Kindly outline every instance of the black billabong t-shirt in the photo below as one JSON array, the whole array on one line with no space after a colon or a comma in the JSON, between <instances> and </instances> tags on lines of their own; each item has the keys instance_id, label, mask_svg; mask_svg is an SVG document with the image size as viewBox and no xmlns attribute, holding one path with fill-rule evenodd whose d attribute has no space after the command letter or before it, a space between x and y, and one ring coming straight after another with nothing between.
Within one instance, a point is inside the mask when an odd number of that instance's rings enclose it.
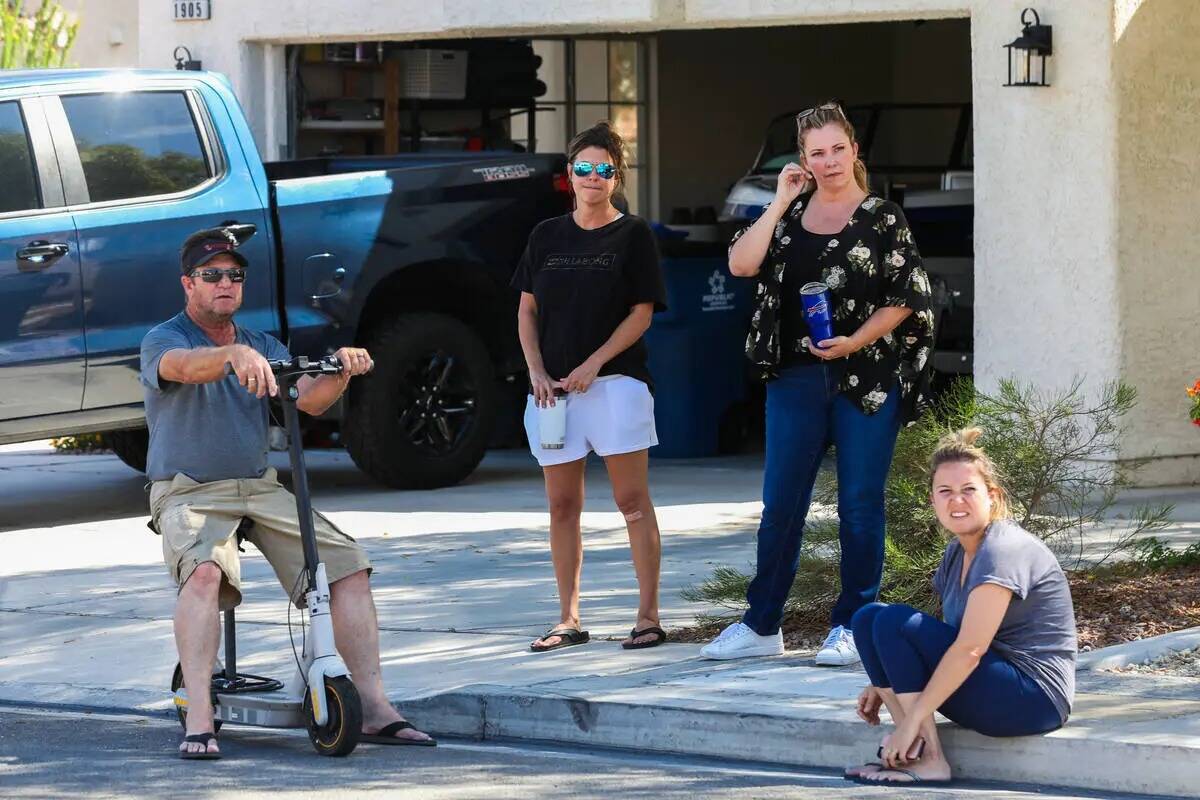
<instances>
[{"instance_id":1,"label":"black billabong t-shirt","mask_svg":"<svg viewBox=\"0 0 1200 800\"><path fill-rule=\"evenodd\" d=\"M533 231L511 284L517 289L533 294L537 304L539 342L545 368L552 379L563 380L610 338L635 304L653 302L656 312L666 309L666 293L654 234L644 220L628 214L596 230L580 229L571 213L541 222ZM598 375L622 374L641 380L652 388L644 342L640 339L603 366Z\"/></svg>"}]
</instances>

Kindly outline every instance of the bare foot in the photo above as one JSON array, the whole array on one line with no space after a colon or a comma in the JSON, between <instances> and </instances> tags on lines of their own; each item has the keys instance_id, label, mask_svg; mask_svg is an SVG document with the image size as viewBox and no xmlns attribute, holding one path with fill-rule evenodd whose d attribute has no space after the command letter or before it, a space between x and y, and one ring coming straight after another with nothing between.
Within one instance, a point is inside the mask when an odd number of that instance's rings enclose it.
<instances>
[{"instance_id":1,"label":"bare foot","mask_svg":"<svg viewBox=\"0 0 1200 800\"><path fill-rule=\"evenodd\" d=\"M189 724L185 730L185 739L179 744L179 752L193 754L206 753L219 755L220 751L214 730L213 722L210 718L206 724L202 725L198 723L194 731ZM201 741L187 741L187 737L204 735L208 733L211 737L206 743Z\"/></svg>"},{"instance_id":2,"label":"bare foot","mask_svg":"<svg viewBox=\"0 0 1200 800\"><path fill-rule=\"evenodd\" d=\"M940 753L937 757L927 755L917 761L908 763L897 769L879 769L863 776L864 780L883 783L910 783L924 781L946 781L952 777L950 765Z\"/></svg>"},{"instance_id":3,"label":"bare foot","mask_svg":"<svg viewBox=\"0 0 1200 800\"><path fill-rule=\"evenodd\" d=\"M556 645L563 641L564 637L554 634L555 631L582 630L578 620L574 621L563 621L553 627L549 633L535 640L531 645L537 648L548 648Z\"/></svg>"},{"instance_id":4,"label":"bare foot","mask_svg":"<svg viewBox=\"0 0 1200 800\"><path fill-rule=\"evenodd\" d=\"M856 778L865 776L883 770L883 765L879 762L866 762L863 765L846 769L844 773L844 778Z\"/></svg>"},{"instance_id":5,"label":"bare foot","mask_svg":"<svg viewBox=\"0 0 1200 800\"><path fill-rule=\"evenodd\" d=\"M185 740L179 743L179 753L207 753L221 754L221 748L217 746L217 739L215 727L212 723L212 713L211 708L207 715L192 708L187 717L187 723L184 729ZM185 736L195 736L206 733L212 736L207 745L202 741L187 741Z\"/></svg>"},{"instance_id":6,"label":"bare foot","mask_svg":"<svg viewBox=\"0 0 1200 800\"><path fill-rule=\"evenodd\" d=\"M393 713L389 715L385 714L379 719L364 720L362 733L366 735L376 735L382 729L395 722L402 722L406 721L404 717L393 709ZM419 742L428 740L432 738L427 734L414 728L410 727L398 730L393 734L394 738Z\"/></svg>"},{"instance_id":7,"label":"bare foot","mask_svg":"<svg viewBox=\"0 0 1200 800\"><path fill-rule=\"evenodd\" d=\"M655 633L647 633L634 639L628 637L622 641L623 645L652 642L657 639L661 638L659 634ZM661 627L660 621L657 619L638 617L634 630L644 630L651 627Z\"/></svg>"}]
</instances>

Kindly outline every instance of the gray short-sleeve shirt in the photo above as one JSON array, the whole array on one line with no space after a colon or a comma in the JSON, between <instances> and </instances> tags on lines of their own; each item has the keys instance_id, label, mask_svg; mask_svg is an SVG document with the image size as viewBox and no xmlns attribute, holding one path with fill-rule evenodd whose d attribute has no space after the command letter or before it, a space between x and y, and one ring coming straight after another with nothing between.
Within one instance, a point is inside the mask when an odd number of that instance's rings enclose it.
<instances>
[{"instance_id":1,"label":"gray short-sleeve shirt","mask_svg":"<svg viewBox=\"0 0 1200 800\"><path fill-rule=\"evenodd\" d=\"M146 414L150 432L147 471L151 481L169 480L181 472L199 483L227 479L261 477L268 465L268 400L256 398L244 389L233 372L220 380L205 384L182 384L164 380L159 376L159 362L166 352L176 349L191 349L216 346L184 311L150 330L142 341L140 380L144 388ZM250 346L269 360L289 359L290 355L286 347L272 335L236 326L236 343Z\"/></svg>"},{"instance_id":2,"label":"gray short-sleeve shirt","mask_svg":"<svg viewBox=\"0 0 1200 800\"><path fill-rule=\"evenodd\" d=\"M960 627L969 594L977 586L987 583L997 584L1012 591L1012 598L990 648L1035 681L1051 699L1065 723L1074 700L1077 638L1073 605L1067 580L1055 556L1043 542L1010 520L999 520L989 526L963 581L962 581L963 549L956 538L949 543L932 582L942 601L944 621L956 628Z\"/></svg>"}]
</instances>

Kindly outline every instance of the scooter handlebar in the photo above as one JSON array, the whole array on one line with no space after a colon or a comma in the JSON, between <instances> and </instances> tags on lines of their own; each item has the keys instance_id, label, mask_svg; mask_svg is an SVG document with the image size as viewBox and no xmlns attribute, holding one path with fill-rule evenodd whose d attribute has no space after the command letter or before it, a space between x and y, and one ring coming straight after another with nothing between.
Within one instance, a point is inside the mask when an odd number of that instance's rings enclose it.
<instances>
[{"instance_id":1,"label":"scooter handlebar","mask_svg":"<svg viewBox=\"0 0 1200 800\"><path fill-rule=\"evenodd\" d=\"M344 368L341 362L336 356L331 355L318 359L312 359L306 356L299 356L285 360L272 360L268 361L273 373L278 376L292 376L309 374L313 375L330 374L340 374Z\"/></svg>"}]
</instances>

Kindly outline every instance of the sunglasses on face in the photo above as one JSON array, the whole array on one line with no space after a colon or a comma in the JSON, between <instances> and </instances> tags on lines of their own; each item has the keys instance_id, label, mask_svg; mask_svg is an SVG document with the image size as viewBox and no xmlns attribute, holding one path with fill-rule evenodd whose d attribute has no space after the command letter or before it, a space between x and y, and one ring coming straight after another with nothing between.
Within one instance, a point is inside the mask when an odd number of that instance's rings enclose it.
<instances>
[{"instance_id":1,"label":"sunglasses on face","mask_svg":"<svg viewBox=\"0 0 1200 800\"><path fill-rule=\"evenodd\" d=\"M806 109L798 113L796 117L797 122L801 121L810 116L819 110L826 111L835 111L844 116L841 107L836 101Z\"/></svg>"},{"instance_id":2,"label":"sunglasses on face","mask_svg":"<svg viewBox=\"0 0 1200 800\"><path fill-rule=\"evenodd\" d=\"M244 282L246 275L246 269L241 267L236 268L225 269L213 268L205 268L192 270L188 275L194 279L198 277L206 283L215 284L220 282L223 277L228 277L232 283L240 283Z\"/></svg>"},{"instance_id":3,"label":"sunglasses on face","mask_svg":"<svg viewBox=\"0 0 1200 800\"><path fill-rule=\"evenodd\" d=\"M576 161L573 165L573 171L576 176L581 177L586 177L590 175L594 172L600 178L606 180L612 179L616 174L616 169L613 164L605 162L594 164L588 161Z\"/></svg>"}]
</instances>

